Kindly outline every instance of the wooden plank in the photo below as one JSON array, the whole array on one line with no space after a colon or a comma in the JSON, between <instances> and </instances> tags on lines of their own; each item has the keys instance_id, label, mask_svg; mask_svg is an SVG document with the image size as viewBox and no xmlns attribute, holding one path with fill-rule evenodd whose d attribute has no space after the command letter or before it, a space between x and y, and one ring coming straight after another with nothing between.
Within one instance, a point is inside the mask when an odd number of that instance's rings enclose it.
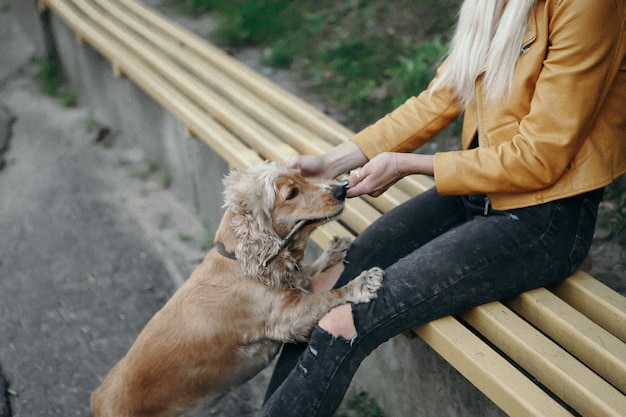
<instances>
[{"instance_id":1,"label":"wooden plank","mask_svg":"<svg viewBox=\"0 0 626 417\"><path fill-rule=\"evenodd\" d=\"M362 232L374 221L381 216L381 213L360 198L355 198L353 199L348 199L341 220L344 223L353 231L358 234Z\"/></svg>"},{"instance_id":2,"label":"wooden plank","mask_svg":"<svg viewBox=\"0 0 626 417\"><path fill-rule=\"evenodd\" d=\"M406 177L399 181L396 186L410 196L414 196L419 194L433 187L435 183L434 182L433 178L425 175L413 175Z\"/></svg>"},{"instance_id":3,"label":"wooden plank","mask_svg":"<svg viewBox=\"0 0 626 417\"><path fill-rule=\"evenodd\" d=\"M447 361L504 411L509 415L515 417L549 417L572 416L569 412L527 378L519 371L455 319L449 316L434 321L413 330L432 347Z\"/></svg>"},{"instance_id":4,"label":"wooden plank","mask_svg":"<svg viewBox=\"0 0 626 417\"><path fill-rule=\"evenodd\" d=\"M579 271L552 289L554 293L601 326L626 343L626 298L582 271Z\"/></svg>"},{"instance_id":5,"label":"wooden plank","mask_svg":"<svg viewBox=\"0 0 626 417\"><path fill-rule=\"evenodd\" d=\"M187 76L177 73L178 68L169 69L176 75L169 78L173 83L177 83L182 90L199 103L219 120L244 139L251 146L269 159L285 160L295 155L292 150L286 148L285 141L294 147L300 153L319 153L330 149L331 145L321 138L312 134L268 105L264 98L253 95L249 89L227 77L208 63L202 61L179 43L169 39L160 32L144 26L137 16L127 16L118 4L103 0L95 0L104 8L112 13L118 20L131 27L143 36L147 44L145 48L136 48L135 53L144 55L146 47L154 52L147 56L143 56L159 69L166 70L168 66L160 62L163 56L157 52L162 49L177 60L180 65L187 65L203 82L192 80ZM392 189L376 199L365 197L369 204L383 213L409 198L405 193L397 189ZM354 221L347 219L353 229L363 231L363 222L358 220L361 216L348 210L348 214L354 217ZM118 25L110 32L115 35L124 32L123 28ZM263 126L252 124L249 115L250 115ZM370 210L358 202L359 207L364 208L366 213ZM117 24L106 19L107 26ZM249 127L245 133L236 131ZM266 128L276 133L277 137L272 135ZM221 97L227 97L230 102L224 101ZM368 218L370 222L378 216ZM127 35L139 41L135 36Z\"/></svg>"},{"instance_id":6,"label":"wooden plank","mask_svg":"<svg viewBox=\"0 0 626 417\"><path fill-rule=\"evenodd\" d=\"M375 207L382 212L385 213L391 210L411 198L405 193L397 187L393 187L386 191L384 195L387 198L383 199L379 197L373 197L366 195L361 197L371 205Z\"/></svg>"},{"instance_id":7,"label":"wooden plank","mask_svg":"<svg viewBox=\"0 0 626 417\"><path fill-rule=\"evenodd\" d=\"M346 236L352 238L355 236L342 226L336 221L333 222L323 225L317 228L311 235L311 240L315 243L321 248L326 248L329 244L333 237L338 236Z\"/></svg>"},{"instance_id":8,"label":"wooden plank","mask_svg":"<svg viewBox=\"0 0 626 417\"><path fill-rule=\"evenodd\" d=\"M214 121L185 96L165 82L156 72L131 53L120 42L115 42L77 9L71 7L65 2L61 0L46 0L46 4L73 29L81 34L85 40L111 62L117 62L123 73L163 106L174 114L233 167L242 167L261 163L262 159L252 150Z\"/></svg>"},{"instance_id":9,"label":"wooden plank","mask_svg":"<svg viewBox=\"0 0 626 417\"><path fill-rule=\"evenodd\" d=\"M158 68L160 73L168 80L179 88L187 96L191 98L233 133L242 139L262 156L269 159L285 161L298 153L282 140L257 123L241 110L224 99L191 75L180 66L161 55L154 45L142 41L140 37L130 31L116 20L112 19L84 0L74 0L79 7L90 17L101 24L110 34L114 38L125 44L130 45L132 52L143 59L153 68ZM361 232L381 214L359 199L348 202L342 221L355 231ZM394 193L392 192L376 203L387 203L387 208L396 203L391 199Z\"/></svg>"},{"instance_id":10,"label":"wooden plank","mask_svg":"<svg viewBox=\"0 0 626 417\"><path fill-rule=\"evenodd\" d=\"M101 7L113 15L116 19L136 32L143 37L145 41L158 47L158 51L164 51L174 60L186 68L205 85L209 87L216 93L225 98L244 114L248 115L263 125L301 153L318 154L328 149L332 146L327 142L273 107L267 105L263 98L256 96L254 92L228 77L192 50L169 36L157 27L152 25L141 16L134 15L133 11L116 2L104 0L95 0Z\"/></svg>"},{"instance_id":11,"label":"wooden plank","mask_svg":"<svg viewBox=\"0 0 626 417\"><path fill-rule=\"evenodd\" d=\"M157 26L170 36L192 49L244 86L254 91L259 96L264 98L266 102L272 105L326 139L333 144L341 143L351 136L352 132L303 100L295 96L273 82L202 39L189 30L174 24L154 10L134 0L117 0L137 14L142 16L153 25Z\"/></svg>"},{"instance_id":12,"label":"wooden plank","mask_svg":"<svg viewBox=\"0 0 626 417\"><path fill-rule=\"evenodd\" d=\"M461 316L473 327L560 398L582 415L588 417L623 417L626 409L626 396L592 371L563 349L499 302L494 302L473 309Z\"/></svg>"},{"instance_id":13,"label":"wooden plank","mask_svg":"<svg viewBox=\"0 0 626 417\"><path fill-rule=\"evenodd\" d=\"M549 291L543 288L524 293L507 302L508 306L567 350L623 392L626 392L626 344L602 328Z\"/></svg>"},{"instance_id":14,"label":"wooden plank","mask_svg":"<svg viewBox=\"0 0 626 417\"><path fill-rule=\"evenodd\" d=\"M210 89L182 67L168 58L153 45L144 41L135 33L107 14L93 3L85 0L73 0L76 5L88 16L109 33L112 39L116 39L129 48L132 52L145 61L151 67L158 70L161 75L214 117L234 134L242 139L264 158L282 161L290 158L298 154L294 149L254 120Z\"/></svg>"}]
</instances>

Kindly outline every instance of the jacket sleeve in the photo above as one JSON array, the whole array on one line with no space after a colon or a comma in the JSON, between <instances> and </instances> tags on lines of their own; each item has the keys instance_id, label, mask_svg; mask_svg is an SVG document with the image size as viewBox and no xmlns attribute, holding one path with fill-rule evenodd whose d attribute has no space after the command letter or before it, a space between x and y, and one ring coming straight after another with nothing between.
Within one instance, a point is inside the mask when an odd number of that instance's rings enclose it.
<instances>
[{"instance_id":1,"label":"jacket sleeve","mask_svg":"<svg viewBox=\"0 0 626 417\"><path fill-rule=\"evenodd\" d=\"M519 125L512 129L494 129L483 133L480 125L481 141L485 138L485 146L477 149L439 153L435 155L435 180L438 191L443 194L498 193L513 193L543 189L557 182L572 163L594 124L599 111L619 68L622 57L619 52L622 48L623 36L624 5L622 1L556 0L545 10L550 13L547 49L531 100L528 113L519 119ZM478 118L481 123L480 106L478 102Z\"/></svg>"},{"instance_id":2,"label":"jacket sleeve","mask_svg":"<svg viewBox=\"0 0 626 417\"><path fill-rule=\"evenodd\" d=\"M430 84L428 88L418 96L409 98L406 102L378 121L355 135L351 140L357 144L369 159L382 152L388 151L403 152L411 152L420 147L460 115L462 108L452 91L442 88L430 93L436 78ZM437 76L445 64L445 60L437 72Z\"/></svg>"}]
</instances>

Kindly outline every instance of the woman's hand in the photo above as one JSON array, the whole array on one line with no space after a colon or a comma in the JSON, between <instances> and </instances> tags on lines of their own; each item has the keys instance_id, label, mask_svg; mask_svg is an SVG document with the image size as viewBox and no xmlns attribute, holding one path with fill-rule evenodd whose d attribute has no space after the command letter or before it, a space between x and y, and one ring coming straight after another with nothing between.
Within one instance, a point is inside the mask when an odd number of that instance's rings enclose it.
<instances>
[{"instance_id":1,"label":"woman's hand","mask_svg":"<svg viewBox=\"0 0 626 417\"><path fill-rule=\"evenodd\" d=\"M333 177L331 173L327 172L324 159L321 155L299 155L294 157L287 162L287 166L290 168L295 168L300 169L302 174L306 177L311 177L315 178L328 179Z\"/></svg>"},{"instance_id":2,"label":"woman's hand","mask_svg":"<svg viewBox=\"0 0 626 417\"><path fill-rule=\"evenodd\" d=\"M434 167L434 157L431 155L426 155L384 152L371 159L368 163L350 173L346 178L349 182L349 187L347 191L347 197L353 197L364 194L376 197L380 196L399 180L407 175L416 174L433 175Z\"/></svg>"},{"instance_id":3,"label":"woman's hand","mask_svg":"<svg viewBox=\"0 0 626 417\"><path fill-rule=\"evenodd\" d=\"M367 158L356 144L350 141L346 141L327 152L321 155L300 155L293 158L287 162L287 166L291 168L299 168L304 176L325 179L331 179L335 178L349 170L367 163Z\"/></svg>"}]
</instances>

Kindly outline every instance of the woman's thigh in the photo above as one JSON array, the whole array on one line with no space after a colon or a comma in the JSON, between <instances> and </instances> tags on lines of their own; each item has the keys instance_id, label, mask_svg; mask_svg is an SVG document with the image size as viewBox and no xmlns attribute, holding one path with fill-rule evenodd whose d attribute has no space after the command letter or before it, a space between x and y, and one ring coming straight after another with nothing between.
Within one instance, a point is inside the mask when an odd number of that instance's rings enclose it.
<instances>
[{"instance_id":1,"label":"woman's thigh","mask_svg":"<svg viewBox=\"0 0 626 417\"><path fill-rule=\"evenodd\" d=\"M393 264L399 259L411 253L433 239L467 220L462 197L454 196L440 196L435 189L431 189L398 206L381 217L367 228L355 239L345 259L345 268L336 286L342 286L348 281L359 275L362 271L376 266L384 269Z\"/></svg>"},{"instance_id":2,"label":"woman's thigh","mask_svg":"<svg viewBox=\"0 0 626 417\"><path fill-rule=\"evenodd\" d=\"M591 243L600 194L591 194L530 208L507 212L495 211L486 216L468 211L470 219L423 244L386 266L383 287L371 303L355 305L353 309L358 333L368 332L383 326L389 337L415 326L446 315L457 313L487 302L513 296L527 290L552 284L566 278L580 265Z\"/></svg>"}]
</instances>

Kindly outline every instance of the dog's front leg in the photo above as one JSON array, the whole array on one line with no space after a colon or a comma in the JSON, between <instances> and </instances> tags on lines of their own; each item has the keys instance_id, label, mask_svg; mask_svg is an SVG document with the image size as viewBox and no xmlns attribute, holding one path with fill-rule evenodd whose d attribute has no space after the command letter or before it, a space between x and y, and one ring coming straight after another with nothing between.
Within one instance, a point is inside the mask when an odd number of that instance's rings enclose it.
<instances>
[{"instance_id":1,"label":"dog's front leg","mask_svg":"<svg viewBox=\"0 0 626 417\"><path fill-rule=\"evenodd\" d=\"M275 294L281 300L274 300L272 310L266 323L266 337L285 342L306 341L313 327L328 311L337 306L348 303L357 303L368 302L376 297L376 292L382 287L383 271L379 268L373 268L364 272L344 286L333 290L320 292L308 295L293 291L288 293Z\"/></svg>"},{"instance_id":2,"label":"dog's front leg","mask_svg":"<svg viewBox=\"0 0 626 417\"><path fill-rule=\"evenodd\" d=\"M329 245L316 261L314 261L311 265L305 266L304 271L308 276L312 277L326 270L344 259L346 254L352 243L349 237L341 236L334 236Z\"/></svg>"}]
</instances>

